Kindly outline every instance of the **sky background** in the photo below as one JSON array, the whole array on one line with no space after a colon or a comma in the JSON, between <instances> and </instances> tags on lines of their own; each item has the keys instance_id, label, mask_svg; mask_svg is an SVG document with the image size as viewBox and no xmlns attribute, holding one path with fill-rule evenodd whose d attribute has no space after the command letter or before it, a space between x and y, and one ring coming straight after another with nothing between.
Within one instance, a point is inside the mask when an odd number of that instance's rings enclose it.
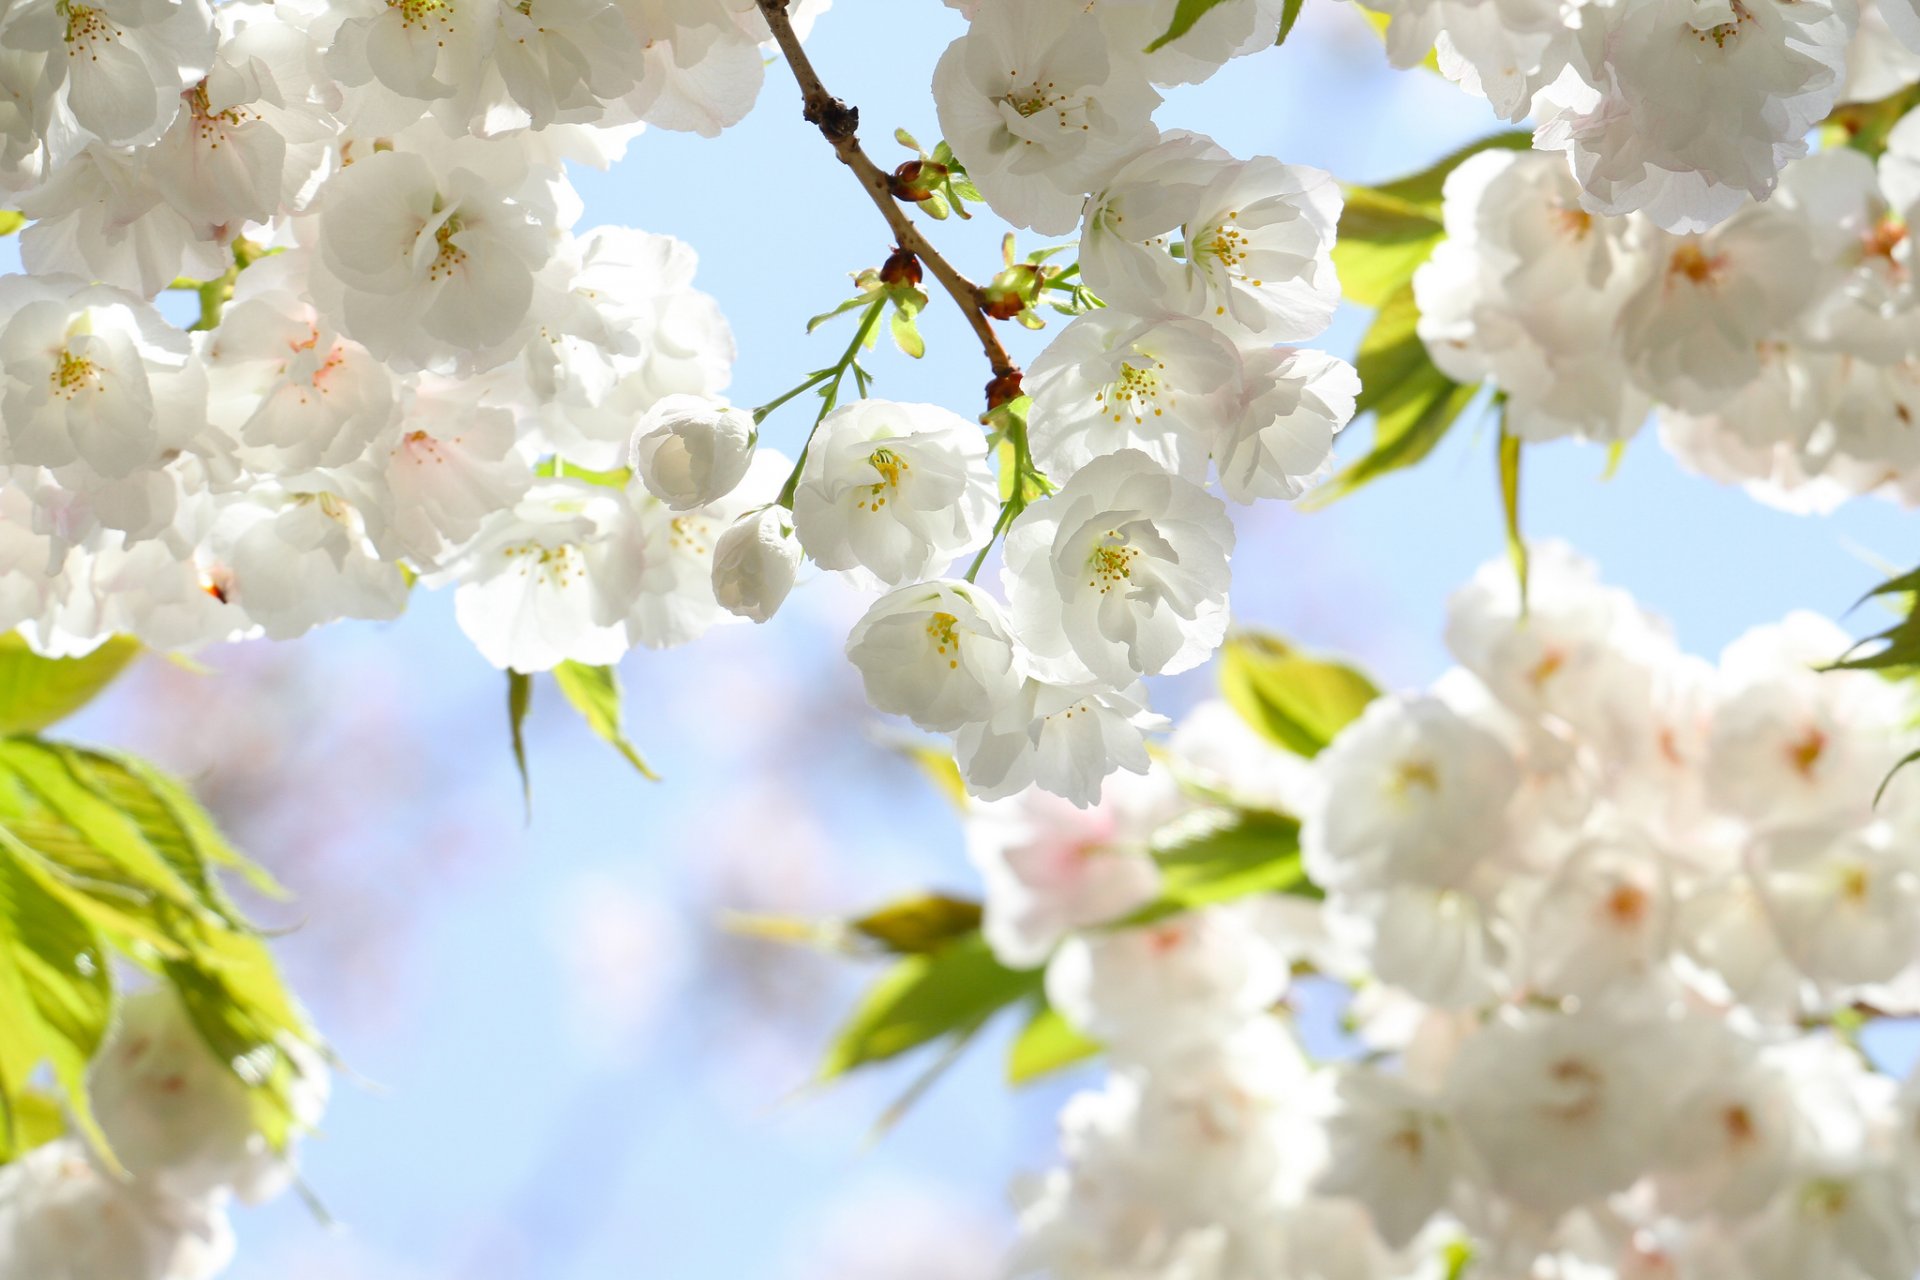
<instances>
[{"instance_id":1,"label":"sky background","mask_svg":"<svg viewBox=\"0 0 1920 1280\"><path fill-rule=\"evenodd\" d=\"M446 595L420 594L398 624L341 624L293 645L242 645L202 655L211 675L150 661L69 727L73 736L143 750L193 779L249 849L294 885L299 901L273 913L285 966L355 1077L341 1079L322 1135L304 1148L305 1179L339 1224L326 1228L295 1198L236 1214L243 1247L234 1280L986 1280L1009 1233L1008 1179L1051 1163L1054 1113L1085 1071L1012 1093L1000 1081L1001 1028L879 1142L868 1132L917 1069L882 1070L822 1093L801 1086L866 970L729 936L716 926L724 909L844 915L927 885L974 893L953 813L890 748L838 646L863 603L834 580L816 579L768 626L724 628L684 651L633 654L622 667L632 734L666 780L643 782L542 687L530 722L534 807L525 821L507 742L503 681L460 636ZM755 113L717 140L649 131L611 173L576 173L590 225L617 222L686 238L738 335L735 402L761 404L834 357L849 336L841 325L804 337L804 320L848 295L850 274L886 256L884 225L800 114L793 82L776 63ZM1882 502L1856 502L1831 518L1789 517L1679 470L1646 432L1607 481L1604 451L1566 443L1527 451L1523 518L1530 535L1569 539L1709 656L1745 629L1799 607L1839 615L1891 565L1915 560L1911 517ZM1462 424L1426 463L1310 516L1269 504L1241 514L1234 597L1237 620L1355 658L1389 688L1426 684L1448 665L1439 634L1446 596L1504 547L1490 424ZM1426 72L1393 73L1355 9L1312 0L1290 42L1169 95L1159 123L1206 132L1238 155L1269 154L1361 182L1398 176L1500 126L1483 104ZM809 44L826 84L860 108L869 149L886 168L904 158L887 135L902 125L929 144L939 135L927 81L961 20L936 0L836 0ZM953 309L937 294L923 322L930 353L916 363L885 347L871 359L880 395L971 410L987 373ZM964 272L990 275L1003 228L985 215L932 227L933 239ZM1210 671L1157 682L1156 700L1171 712L1209 693ZM800 403L771 418L766 438L792 453L808 418ZM1321 345L1350 358L1367 316L1349 307ZM1023 362L1057 329L1009 333Z\"/></svg>"}]
</instances>

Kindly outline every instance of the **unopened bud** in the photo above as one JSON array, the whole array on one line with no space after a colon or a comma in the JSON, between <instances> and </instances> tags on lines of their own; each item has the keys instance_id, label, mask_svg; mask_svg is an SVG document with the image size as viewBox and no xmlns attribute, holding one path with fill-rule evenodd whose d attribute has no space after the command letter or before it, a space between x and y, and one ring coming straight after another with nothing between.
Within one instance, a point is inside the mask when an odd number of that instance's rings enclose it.
<instances>
[{"instance_id":1,"label":"unopened bud","mask_svg":"<svg viewBox=\"0 0 1920 1280\"><path fill-rule=\"evenodd\" d=\"M791 512L777 504L741 518L720 535L715 544L711 581L715 599L724 609L760 624L772 617L793 587L802 552L791 526Z\"/></svg>"},{"instance_id":2,"label":"unopened bud","mask_svg":"<svg viewBox=\"0 0 1920 1280\"><path fill-rule=\"evenodd\" d=\"M917 286L923 278L921 263L913 252L897 246L880 269L880 280L888 286Z\"/></svg>"},{"instance_id":3,"label":"unopened bud","mask_svg":"<svg viewBox=\"0 0 1920 1280\"><path fill-rule=\"evenodd\" d=\"M986 386L986 395L988 407L990 412L1016 400L1023 394L1021 370L1009 369L996 375Z\"/></svg>"},{"instance_id":4,"label":"unopened bud","mask_svg":"<svg viewBox=\"0 0 1920 1280\"><path fill-rule=\"evenodd\" d=\"M899 165L890 177L889 186L894 197L903 201L919 203L930 199L946 181L949 175L948 167L932 161L910 160Z\"/></svg>"},{"instance_id":5,"label":"unopened bud","mask_svg":"<svg viewBox=\"0 0 1920 1280\"><path fill-rule=\"evenodd\" d=\"M981 290L983 310L992 318L1001 320L1012 319L1033 304L1039 292L1041 276L1033 265L1021 263L1011 266L1000 272Z\"/></svg>"},{"instance_id":6,"label":"unopened bud","mask_svg":"<svg viewBox=\"0 0 1920 1280\"><path fill-rule=\"evenodd\" d=\"M657 401L639 423L631 448L631 464L648 491L678 511L706 505L732 492L746 472L753 455L754 420L748 412L699 396L674 393Z\"/></svg>"}]
</instances>

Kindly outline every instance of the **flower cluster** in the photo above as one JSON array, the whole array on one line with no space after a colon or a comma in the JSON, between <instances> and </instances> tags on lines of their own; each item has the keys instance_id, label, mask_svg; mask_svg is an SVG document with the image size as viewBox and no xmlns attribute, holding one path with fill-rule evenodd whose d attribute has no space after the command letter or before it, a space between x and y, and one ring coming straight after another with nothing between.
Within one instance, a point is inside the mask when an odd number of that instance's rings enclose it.
<instances>
[{"instance_id":1,"label":"flower cluster","mask_svg":"<svg viewBox=\"0 0 1920 1280\"><path fill-rule=\"evenodd\" d=\"M1920 1265L1920 1089L1876 1073L1850 1036L1861 1018L1920 1008L1920 794L1902 777L1875 807L1874 788L1911 743L1911 698L1872 673L1816 671L1846 644L1831 625L1803 613L1744 635L1714 665L1682 654L1661 625L1561 545L1538 547L1526 611L1507 565L1491 565L1454 599L1446 635L1460 666L1423 692L1378 697L1311 762L1281 754L1216 703L1176 732L1164 776L1112 780L1099 806L1080 814L1032 793L974 813L969 844L987 884L985 936L1006 964L1029 967L1050 955L1045 981L1053 1007L1110 1050L1109 1080L1064 1109L1064 1166L1025 1185L1016 1273L1070 1277L1486 1277L1490 1280L1685 1277L1691 1280L1908 1280ZM1139 922L1160 877L1152 852L1170 831L1216 821L1224 797L1239 811L1299 812L1303 865L1323 897L1262 895ZM1303 999L1290 980L1352 987L1349 1050L1312 1064L1285 1015Z\"/></svg>"},{"instance_id":2,"label":"flower cluster","mask_svg":"<svg viewBox=\"0 0 1920 1280\"><path fill-rule=\"evenodd\" d=\"M800 543L814 560L888 590L853 631L847 647L875 706L954 737L961 772L976 796L1002 798L1035 784L1086 805L1113 769L1146 770L1144 678L1203 664L1225 636L1233 529L1224 503L1205 490L1211 473L1228 499L1292 498L1327 467L1333 436L1351 417L1359 382L1349 365L1318 352L1274 344L1313 338L1328 325L1340 295L1329 256L1342 199L1329 175L1264 157L1240 161L1198 134L1158 131L1151 118L1161 84L1204 78L1231 56L1271 44L1282 6L1253 0L1219 6L1176 44L1142 55L1172 8L1162 4L1085 5L1077 0L979 0L968 32L942 56L933 84L945 135L988 205L1010 221L1054 235L1080 230L1080 279L1107 305L1073 319L1032 364L1024 382L1032 404L1016 428L1016 499L999 506L981 434L956 416L931 407L870 402L834 411L815 434L792 511ZM965 579L928 576L1004 530L1003 603ZM1019 489L1030 477L1047 492L1035 501Z\"/></svg>"},{"instance_id":3,"label":"flower cluster","mask_svg":"<svg viewBox=\"0 0 1920 1280\"><path fill-rule=\"evenodd\" d=\"M721 614L707 581L711 526L730 515L572 477L622 468L636 421L672 395L716 396L729 380L733 341L714 301L692 288L693 251L673 239L610 226L575 234L579 205L563 163L610 164L644 123L713 133L748 110L763 78L765 24L752 0L553 0L173 3L23 0L0 17L0 192L29 219L19 238L26 274L0 278L0 628L21 627L45 653L80 654L117 631L168 649L254 635L287 638L334 619L396 616L415 577L459 587L462 619L488 657L526 670L551 665L569 627L605 660L636 644L676 643ZM597 555L622 562L618 584L584 593L580 565ZM175 326L169 289L201 302L191 330ZM724 491L739 476L687 478Z\"/></svg>"},{"instance_id":4,"label":"flower cluster","mask_svg":"<svg viewBox=\"0 0 1920 1280\"><path fill-rule=\"evenodd\" d=\"M1445 189L1446 238L1413 278L1421 335L1435 364L1456 380L1490 382L1503 394L1507 429L1525 441L1570 436L1608 442L1625 440L1659 407L1663 438L1684 463L1718 479L1743 483L1763 500L1795 510L1827 510L1855 494L1882 493L1908 504L1920 499L1920 437L1912 422L1920 401L1920 294L1914 287L1908 222L1920 200L1920 113L1898 124L1879 163L1850 148L1824 150L1787 164L1772 200L1747 205L1710 231L1675 237L1641 215L1602 218L1586 212L1564 167L1537 152L1486 151L1470 157L1449 175Z\"/></svg>"},{"instance_id":5,"label":"flower cluster","mask_svg":"<svg viewBox=\"0 0 1920 1280\"><path fill-rule=\"evenodd\" d=\"M0 1275L47 1280L209 1280L225 1271L235 1250L227 1209L233 1200L256 1205L281 1194L295 1178L290 1153L275 1151L256 1127L253 1099L239 1076L207 1049L172 992L156 990L129 998L120 1006L116 1026L89 1069L90 1110L118 1168L80 1137L57 1138L0 1167ZM298 1070L288 1084L291 1115L300 1133L318 1125L328 1094L327 1070L310 1048L288 1045Z\"/></svg>"},{"instance_id":6,"label":"flower cluster","mask_svg":"<svg viewBox=\"0 0 1920 1280\"><path fill-rule=\"evenodd\" d=\"M1536 146L1561 154L1586 210L1600 215L1642 212L1661 228L1678 232L1706 230L1751 200L1769 196L1785 163L1807 153L1807 135L1842 95L1914 82L1913 51L1920 51L1920 17L1910 0L1857 4L1852 0L1594 0L1367 0L1390 19L1385 33L1390 59L1407 68L1433 56L1442 73L1489 102L1505 120L1534 119Z\"/></svg>"}]
</instances>

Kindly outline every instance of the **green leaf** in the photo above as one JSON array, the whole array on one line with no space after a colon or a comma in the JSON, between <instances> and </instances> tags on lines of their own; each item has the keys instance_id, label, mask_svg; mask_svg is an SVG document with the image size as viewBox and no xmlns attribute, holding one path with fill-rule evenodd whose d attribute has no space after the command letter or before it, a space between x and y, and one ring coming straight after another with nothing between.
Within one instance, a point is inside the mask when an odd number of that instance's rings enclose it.
<instances>
[{"instance_id":1,"label":"green leaf","mask_svg":"<svg viewBox=\"0 0 1920 1280\"><path fill-rule=\"evenodd\" d=\"M1103 1050L1100 1044L1084 1035L1048 1004L1040 1003L1009 1049L1005 1074L1010 1085L1021 1085L1095 1057Z\"/></svg>"},{"instance_id":2,"label":"green leaf","mask_svg":"<svg viewBox=\"0 0 1920 1280\"><path fill-rule=\"evenodd\" d=\"M1908 753L1893 765L1876 790L1872 805L1877 808L1887 789L1895 777L1905 768L1920 758L1920 748Z\"/></svg>"},{"instance_id":3,"label":"green leaf","mask_svg":"<svg viewBox=\"0 0 1920 1280\"><path fill-rule=\"evenodd\" d=\"M9 1115L14 1113L13 1099L23 1094L27 1076L19 1072L18 1061L32 1059L49 1064L83 1131L99 1136L88 1106L85 1083L87 1065L103 1041L111 1018L113 995L108 961L100 938L84 919L46 892L12 860L0 856L0 968L10 972L0 982L10 995L0 995L2 1040L19 1040L25 1046L12 1055L13 1070L0 1068L0 1092L6 1092ZM6 1145L17 1146L25 1136L10 1125ZM17 1006L23 995L31 1010Z\"/></svg>"},{"instance_id":4,"label":"green leaf","mask_svg":"<svg viewBox=\"0 0 1920 1280\"><path fill-rule=\"evenodd\" d=\"M1445 181L1458 165L1473 154L1493 148L1530 149L1533 135L1524 131L1509 131L1478 140L1447 155L1423 171L1377 186L1348 186L1333 255L1346 298L1364 305L1380 307L1395 295L1444 238L1442 193Z\"/></svg>"},{"instance_id":5,"label":"green leaf","mask_svg":"<svg viewBox=\"0 0 1920 1280\"><path fill-rule=\"evenodd\" d=\"M1499 133L1471 142L1451 152L1423 170L1373 188L1376 194L1407 203L1424 206L1437 215L1442 207L1444 182L1462 162L1473 155L1492 149L1527 151L1533 148L1533 133L1526 130L1513 130Z\"/></svg>"},{"instance_id":6,"label":"green leaf","mask_svg":"<svg viewBox=\"0 0 1920 1280\"><path fill-rule=\"evenodd\" d=\"M1892 600L1902 616L1893 626L1857 642L1826 668L1830 670L1877 670L1892 676L1911 678L1920 677L1920 567L1889 579L1870 590L1854 607L1869 600L1885 598Z\"/></svg>"},{"instance_id":7,"label":"green leaf","mask_svg":"<svg viewBox=\"0 0 1920 1280\"><path fill-rule=\"evenodd\" d=\"M531 815L531 783L524 734L524 722L531 703L532 678L529 674L509 670L508 705L512 751L523 789L523 802L530 821Z\"/></svg>"},{"instance_id":8,"label":"green leaf","mask_svg":"<svg viewBox=\"0 0 1920 1280\"><path fill-rule=\"evenodd\" d=\"M964 780L948 746L910 740L893 742L894 749L915 765L957 811L965 812L969 805L969 797Z\"/></svg>"},{"instance_id":9,"label":"green leaf","mask_svg":"<svg viewBox=\"0 0 1920 1280\"><path fill-rule=\"evenodd\" d=\"M1409 283L1416 269L1428 259L1445 234L1436 212L1368 188L1349 188L1342 212L1333 256L1345 297L1363 305L1379 307Z\"/></svg>"},{"instance_id":10,"label":"green leaf","mask_svg":"<svg viewBox=\"0 0 1920 1280\"><path fill-rule=\"evenodd\" d=\"M63 1137L67 1128L65 1114L57 1098L38 1090L28 1089L13 1098L0 1098L0 1166L8 1163L43 1145ZM13 1142L9 1142L8 1129L12 1131ZM10 1126L4 1122L9 1115L12 1122Z\"/></svg>"},{"instance_id":11,"label":"green leaf","mask_svg":"<svg viewBox=\"0 0 1920 1280\"><path fill-rule=\"evenodd\" d=\"M1389 472L1415 464L1430 453L1477 394L1479 388L1455 383L1435 366L1416 330L1419 314L1410 283L1396 292L1382 307L1361 343L1355 363L1363 387L1356 401L1356 415L1371 411L1377 419L1370 450L1310 494L1302 505L1320 508Z\"/></svg>"},{"instance_id":12,"label":"green leaf","mask_svg":"<svg viewBox=\"0 0 1920 1280\"><path fill-rule=\"evenodd\" d=\"M1303 0L1284 0L1281 23L1275 42L1276 47L1284 44L1296 23L1303 7Z\"/></svg>"},{"instance_id":13,"label":"green leaf","mask_svg":"<svg viewBox=\"0 0 1920 1280\"><path fill-rule=\"evenodd\" d=\"M566 698L595 734L614 748L644 777L657 781L659 777L624 734L621 690L616 669L611 666L592 666L566 661L553 669L553 677Z\"/></svg>"},{"instance_id":14,"label":"green leaf","mask_svg":"<svg viewBox=\"0 0 1920 1280\"><path fill-rule=\"evenodd\" d=\"M188 917L218 914L218 908L206 901L180 873L148 842L134 821L83 781L62 749L34 739L16 738L0 741L0 779L14 784L50 830L59 834L66 850L86 853L88 860L74 869L95 879L109 881L173 907Z\"/></svg>"},{"instance_id":15,"label":"green leaf","mask_svg":"<svg viewBox=\"0 0 1920 1280\"><path fill-rule=\"evenodd\" d=\"M1129 920L1138 923L1259 893L1281 893L1318 898L1318 891L1307 881L1300 859L1299 824L1293 818L1271 813L1219 809L1198 811L1174 823L1157 835L1152 852L1162 875L1162 897Z\"/></svg>"},{"instance_id":16,"label":"green leaf","mask_svg":"<svg viewBox=\"0 0 1920 1280\"><path fill-rule=\"evenodd\" d=\"M1229 637L1221 652L1220 684L1223 697L1253 727L1273 743L1302 756L1315 756L1378 695L1380 690L1365 675L1344 663L1302 655L1278 637L1256 633L1242 633Z\"/></svg>"},{"instance_id":17,"label":"green leaf","mask_svg":"<svg viewBox=\"0 0 1920 1280\"><path fill-rule=\"evenodd\" d=\"M22 229L26 224L28 220L22 213L12 210L0 210L0 237L11 235Z\"/></svg>"},{"instance_id":18,"label":"green leaf","mask_svg":"<svg viewBox=\"0 0 1920 1280\"><path fill-rule=\"evenodd\" d=\"M141 651L140 643L130 637L114 636L90 653L80 658L50 659L36 655L18 633L0 634L0 735L37 732L78 711L112 682Z\"/></svg>"},{"instance_id":19,"label":"green leaf","mask_svg":"<svg viewBox=\"0 0 1920 1280\"><path fill-rule=\"evenodd\" d=\"M1876 158L1885 152L1888 138L1894 126L1920 103L1920 87L1906 87L1885 98L1873 102L1841 104L1817 127L1823 146L1844 145Z\"/></svg>"},{"instance_id":20,"label":"green leaf","mask_svg":"<svg viewBox=\"0 0 1920 1280\"><path fill-rule=\"evenodd\" d=\"M924 954L934 952L978 930L983 916L979 903L935 893L925 893L899 900L849 922L849 927L857 934L880 944L891 952L906 954Z\"/></svg>"},{"instance_id":21,"label":"green leaf","mask_svg":"<svg viewBox=\"0 0 1920 1280\"><path fill-rule=\"evenodd\" d=\"M903 306L896 306L890 317L890 332L897 347L910 358L919 359L925 355L926 348L924 339L917 329L915 311Z\"/></svg>"},{"instance_id":22,"label":"green leaf","mask_svg":"<svg viewBox=\"0 0 1920 1280\"><path fill-rule=\"evenodd\" d=\"M1171 22L1167 30L1145 48L1145 53L1152 53L1188 33L1206 13L1228 0L1177 0Z\"/></svg>"},{"instance_id":23,"label":"green leaf","mask_svg":"<svg viewBox=\"0 0 1920 1280\"><path fill-rule=\"evenodd\" d=\"M1528 613L1529 552L1521 530L1520 516L1521 440L1505 429L1504 418L1498 441L1498 467L1505 531L1509 556L1515 571L1518 587L1520 614L1523 619Z\"/></svg>"},{"instance_id":24,"label":"green leaf","mask_svg":"<svg viewBox=\"0 0 1920 1280\"><path fill-rule=\"evenodd\" d=\"M820 1080L832 1080L856 1068L888 1060L944 1037L969 1035L1002 1008L1037 993L1043 980L1041 970L1014 971L1000 964L977 933L929 954L909 956L896 963L863 995L854 1011L836 1035L819 1070Z\"/></svg>"}]
</instances>

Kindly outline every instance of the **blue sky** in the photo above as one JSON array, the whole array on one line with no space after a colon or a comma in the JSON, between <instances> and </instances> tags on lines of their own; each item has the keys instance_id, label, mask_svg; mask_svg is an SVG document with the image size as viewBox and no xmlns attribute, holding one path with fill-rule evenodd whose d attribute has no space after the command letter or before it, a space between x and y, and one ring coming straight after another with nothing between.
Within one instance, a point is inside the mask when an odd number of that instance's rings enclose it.
<instances>
[{"instance_id":1,"label":"blue sky","mask_svg":"<svg viewBox=\"0 0 1920 1280\"><path fill-rule=\"evenodd\" d=\"M308 894L282 952L358 1080L343 1080L322 1138L306 1148L307 1181L343 1225L329 1233L295 1200L241 1213L239 1280L805 1279L824 1223L879 1196L923 1196L990 1252L1009 1176L1050 1160L1053 1115L1072 1078L1011 1095L1001 1084L995 1044L982 1045L889 1136L870 1144L867 1128L912 1074L886 1071L829 1092L795 1092L858 974L724 940L714 922L719 906L822 911L858 908L928 883L968 891L956 823L941 801L888 751L837 648L856 601L822 580L765 628L732 627L685 651L633 654L623 667L633 734L667 780L646 784L545 697L533 717L534 820L524 824L505 738L503 682L458 635L447 598L423 595L399 624L337 627L275 655L278 685L216 674L263 661L256 655L207 654L216 675L147 674L76 725L84 736L149 746L183 768L218 771L151 711L191 680L201 715L248 718L271 691L276 725L304 759L343 761L380 749L392 757L363 792L301 808L318 769L286 768L283 829L325 857L286 871ZM889 249L883 225L800 113L786 69L775 63L754 115L717 141L649 131L611 173L577 174L590 224L625 223L684 237L701 253L700 286L719 297L740 341L734 399L757 405L835 356L845 330L802 331ZM1879 563L1913 560L1910 519L1891 506L1858 502L1832 518L1789 517L1680 471L1645 433L1608 481L1603 451L1569 444L1528 451L1523 519L1531 535L1566 537L1670 621L1687 647L1709 655L1749 626L1798 607L1838 614L1876 580ZM1315 515L1261 508L1243 519L1235 591L1238 620L1357 657L1390 686L1426 683L1447 665L1439 635L1445 596L1503 547L1489 427L1463 424L1426 464ZM1313 0L1294 40L1170 96L1160 123L1206 131L1233 151L1319 165L1353 182L1393 177L1500 126L1483 105L1426 72L1393 73L1349 6ZM810 45L827 85L857 105L875 158L894 163L893 126L937 138L927 78L960 19L935 0L836 0ZM925 321L926 360L877 353L878 394L971 408L986 374L965 330L937 295ZM985 216L932 228L939 246L973 275L991 272L1002 228ZM391 923L375 948L341 951L345 917ZM768 438L791 452L807 419L800 404L771 419ZM1350 357L1366 316L1348 309L1324 344ZM1169 708L1203 695L1210 675L1195 673L1157 691ZM1013 336L1029 357L1048 335Z\"/></svg>"}]
</instances>

